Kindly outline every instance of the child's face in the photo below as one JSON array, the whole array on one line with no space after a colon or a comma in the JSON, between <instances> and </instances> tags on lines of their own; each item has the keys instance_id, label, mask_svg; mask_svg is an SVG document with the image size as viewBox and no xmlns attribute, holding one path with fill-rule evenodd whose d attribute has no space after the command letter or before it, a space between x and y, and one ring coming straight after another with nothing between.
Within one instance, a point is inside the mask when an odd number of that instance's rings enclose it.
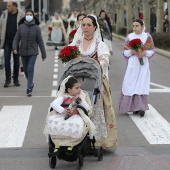
<instances>
[{"instance_id":1,"label":"child's face","mask_svg":"<svg viewBox=\"0 0 170 170\"><path fill-rule=\"evenodd\" d=\"M142 27L139 22L133 22L133 31L137 34L141 34L143 29L143 25Z\"/></svg>"},{"instance_id":2,"label":"child's face","mask_svg":"<svg viewBox=\"0 0 170 170\"><path fill-rule=\"evenodd\" d=\"M68 93L72 96L78 96L80 94L81 90L81 86L80 82L76 83L75 83L73 87L68 89Z\"/></svg>"}]
</instances>

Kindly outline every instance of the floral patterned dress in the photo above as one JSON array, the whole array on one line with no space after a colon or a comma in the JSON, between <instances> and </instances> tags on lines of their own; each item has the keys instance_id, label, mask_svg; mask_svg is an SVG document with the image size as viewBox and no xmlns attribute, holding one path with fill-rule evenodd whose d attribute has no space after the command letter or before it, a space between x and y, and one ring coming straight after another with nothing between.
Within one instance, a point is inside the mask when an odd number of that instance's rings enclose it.
<instances>
[{"instance_id":1,"label":"floral patterned dress","mask_svg":"<svg viewBox=\"0 0 170 170\"><path fill-rule=\"evenodd\" d=\"M102 78L103 86L102 96L93 107L93 113L91 119L95 125L96 129L97 129L97 133L95 136L96 140L97 140L95 145L98 146L103 146L103 148L115 148L117 145L117 133L115 116L111 94L110 86L107 76L108 78L108 65L106 70L103 66L101 66L103 71L103 80ZM89 47L85 52L83 49L83 43L82 39L81 39L74 43L70 44L71 45L75 45L79 48L82 57L89 57L94 59L99 62L99 64L102 59L110 60L108 58L110 55L109 50L106 44L100 40L98 39L93 39L93 40Z\"/></svg>"}]
</instances>

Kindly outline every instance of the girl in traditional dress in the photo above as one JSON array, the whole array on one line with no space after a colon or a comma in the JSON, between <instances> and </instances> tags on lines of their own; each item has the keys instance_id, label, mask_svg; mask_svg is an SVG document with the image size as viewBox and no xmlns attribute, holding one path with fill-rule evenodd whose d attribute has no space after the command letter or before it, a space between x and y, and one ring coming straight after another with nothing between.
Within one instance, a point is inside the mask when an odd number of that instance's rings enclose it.
<instances>
[{"instance_id":1,"label":"girl in traditional dress","mask_svg":"<svg viewBox=\"0 0 170 170\"><path fill-rule=\"evenodd\" d=\"M71 154L72 152L72 148L83 140L89 129L90 129L90 135L91 139L93 137L95 132L95 128L89 117L85 115L85 113L79 110L75 107L74 107L70 110L66 107L60 106L63 104L70 104L74 101L79 97L81 100L80 105L84 107L88 112L90 115L91 109L92 111L90 99L86 100L87 95L86 94L82 89L81 91L81 85L79 81L75 78L71 76L69 76L63 80L60 86L60 90L58 92L56 99L51 103L51 107L54 109L47 117L46 126L44 132L45 134L49 134L50 135L52 140L55 145L54 155L58 155L59 154L61 150L60 146L69 146L67 149L67 154Z\"/></svg>"},{"instance_id":2,"label":"girl in traditional dress","mask_svg":"<svg viewBox=\"0 0 170 170\"><path fill-rule=\"evenodd\" d=\"M82 57L89 57L95 59L101 66L103 73L103 87L102 96L93 107L93 113L91 119L95 125L97 131L95 137L97 141L95 146L101 146L102 144L103 148L105 148L116 147L117 141L117 133L116 126L115 115L112 103L111 92L109 83L108 78L109 78L108 74L109 58L110 55L109 50L106 44L102 41L98 22L97 21L97 17L93 15L89 15L83 18L80 26L75 34L73 41L70 45L75 45L79 48Z\"/></svg>"},{"instance_id":3,"label":"girl in traditional dress","mask_svg":"<svg viewBox=\"0 0 170 170\"><path fill-rule=\"evenodd\" d=\"M145 113L145 111L149 109L148 106L147 98L149 94L150 86L150 76L149 59L154 55L155 51L155 49L153 41L151 36L149 33L145 33L145 27L144 22L140 19L135 19L133 22L133 33L128 34L125 40L125 45L123 54L125 58L127 61L127 67L122 87L122 91L119 104L119 110L122 112L132 112L135 114L140 114L141 117L143 117ZM140 39L143 45L144 45L143 49L144 48L143 52L138 52L134 50L130 49L129 42L134 39ZM140 64L139 59L141 59L141 57L144 63L143 65Z\"/></svg>"},{"instance_id":4,"label":"girl in traditional dress","mask_svg":"<svg viewBox=\"0 0 170 170\"><path fill-rule=\"evenodd\" d=\"M56 12L52 20L50 25L52 28L51 33L50 31L51 40L56 44L56 48L55 48L57 51L57 45L61 43L66 43L67 41L66 33L64 25L62 20L59 14L57 13Z\"/></svg>"}]
</instances>

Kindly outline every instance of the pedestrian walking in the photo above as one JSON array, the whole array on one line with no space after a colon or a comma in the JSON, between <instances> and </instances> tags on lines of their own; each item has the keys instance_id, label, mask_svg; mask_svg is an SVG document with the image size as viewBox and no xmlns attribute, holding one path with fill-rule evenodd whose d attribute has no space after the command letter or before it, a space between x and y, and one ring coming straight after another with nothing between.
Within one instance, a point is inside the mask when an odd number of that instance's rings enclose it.
<instances>
[{"instance_id":1,"label":"pedestrian walking","mask_svg":"<svg viewBox=\"0 0 170 170\"><path fill-rule=\"evenodd\" d=\"M13 45L13 49L15 54L20 54L22 61L25 75L27 79L27 90L26 92L28 96L31 96L32 94L33 89L34 85L33 81L34 73L34 68L38 53L38 46L39 46L41 51L42 57L42 61L44 61L46 57L46 53L40 27L37 25L39 25L39 21L35 16L33 11L29 9L25 13L25 17L20 21L18 30L14 38ZM19 51L18 52L18 47L20 43Z\"/></svg>"},{"instance_id":2,"label":"pedestrian walking","mask_svg":"<svg viewBox=\"0 0 170 170\"><path fill-rule=\"evenodd\" d=\"M101 10L99 14L99 16L98 21L100 25L101 35L103 39L104 43L105 42L109 49L109 51L111 55L113 54L112 43L112 29L111 25L110 18L109 19L105 11L103 10Z\"/></svg>"},{"instance_id":3,"label":"pedestrian walking","mask_svg":"<svg viewBox=\"0 0 170 170\"><path fill-rule=\"evenodd\" d=\"M155 51L155 49L153 41L151 36L149 33L145 33L145 25L142 19L135 19L133 22L133 33L128 34L125 40L125 44L123 54L125 58L127 61L127 66L122 86L122 91L119 103L119 110L122 112L132 112L135 114L140 114L141 117L143 117L145 113L145 111L149 109L147 99L149 94L150 86L150 76L149 59L154 55Z\"/></svg>"},{"instance_id":4,"label":"pedestrian walking","mask_svg":"<svg viewBox=\"0 0 170 170\"><path fill-rule=\"evenodd\" d=\"M3 11L0 20L0 49L4 49L5 67L5 78L6 76L4 87L9 87L11 83L11 60L12 44L14 37L17 31L19 21L24 17L24 13L18 9L18 6L16 2L14 1L8 1L7 4L7 10ZM19 79L18 81L19 71L19 55L13 53L13 82L15 86L20 86Z\"/></svg>"},{"instance_id":5,"label":"pedestrian walking","mask_svg":"<svg viewBox=\"0 0 170 170\"><path fill-rule=\"evenodd\" d=\"M115 148L117 145L117 135L116 122L114 109L112 104L112 100L110 88L109 77L108 73L109 59L110 55L109 50L107 46L102 40L99 25L97 21L97 17L95 15L91 14L92 15L88 15L82 19L81 24L75 34L73 41L70 45L71 46L77 46L81 54L81 57L87 57L95 59L100 65L102 70L102 77L103 87L102 96L97 102L94 107L93 112L91 119L95 125L97 130L97 132L95 136L96 140L96 146L101 146L104 148Z\"/></svg>"},{"instance_id":6,"label":"pedestrian walking","mask_svg":"<svg viewBox=\"0 0 170 170\"><path fill-rule=\"evenodd\" d=\"M150 33L154 33L155 31L156 25L156 21L157 19L156 14L153 8L150 15Z\"/></svg>"}]
</instances>

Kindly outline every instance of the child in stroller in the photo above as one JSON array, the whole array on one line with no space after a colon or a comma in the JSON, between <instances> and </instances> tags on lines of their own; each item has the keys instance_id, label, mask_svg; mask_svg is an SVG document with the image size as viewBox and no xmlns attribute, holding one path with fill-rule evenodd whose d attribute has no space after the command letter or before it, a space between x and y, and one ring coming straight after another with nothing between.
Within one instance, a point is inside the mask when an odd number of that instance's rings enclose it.
<instances>
[{"instance_id":1,"label":"child in stroller","mask_svg":"<svg viewBox=\"0 0 170 170\"><path fill-rule=\"evenodd\" d=\"M90 99L85 99L86 93L80 89L81 84L77 79L72 76L69 76L63 80L60 86L60 90L59 91L56 99L52 102L51 107L53 109L48 117L46 127L47 134L49 134L49 146L50 168L54 168L56 164L56 156L65 160L69 161L73 161L77 160L78 164L78 168L82 167L83 163L83 156L90 150L96 151L94 145L95 141L94 137L95 129L94 125L91 121L88 116L92 110L91 103ZM72 112L70 117L66 119L66 117L70 112L67 107L72 102L78 97L82 100L78 108L72 108ZM102 148L100 148L98 152L99 158L101 161L102 157ZM84 148L84 153L82 153L82 148ZM87 136L89 131L90 138ZM90 147L92 142L93 148ZM57 115L56 113L57 110Z\"/></svg>"}]
</instances>

